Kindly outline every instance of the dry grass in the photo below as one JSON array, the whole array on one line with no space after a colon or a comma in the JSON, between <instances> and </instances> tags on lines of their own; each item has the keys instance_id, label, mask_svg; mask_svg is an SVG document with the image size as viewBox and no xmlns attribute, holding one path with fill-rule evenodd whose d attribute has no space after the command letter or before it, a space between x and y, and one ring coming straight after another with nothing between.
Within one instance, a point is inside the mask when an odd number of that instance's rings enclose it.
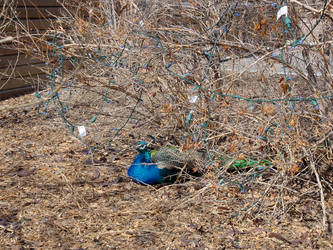
<instances>
[{"instance_id":1,"label":"dry grass","mask_svg":"<svg viewBox=\"0 0 333 250\"><path fill-rule=\"evenodd\" d=\"M207 174L200 180L156 188L138 185L128 180L126 176L126 170L135 153L131 145L139 138L130 139L126 134L117 140L117 145L113 151L96 153L92 156L87 154L87 148L80 144L62 127L60 118L55 115L42 116L35 110L27 110L23 112L1 114L1 201L1 229L0 244L6 248L15 246L27 248L31 247L47 249L54 248L86 249L107 247L124 249L143 248L206 248L210 249L239 247L244 248L318 248L327 249L332 248L331 233L321 227L322 215L318 192L313 178L309 176L307 181L294 177L294 183L282 182L286 178L280 172L259 177L248 185L244 194L236 184L226 183L218 187L213 184L219 180L217 175ZM35 96L26 96L2 102L6 105L31 101ZM326 194L327 214L332 215L332 197ZM108 133L109 126L100 126L100 133Z\"/></svg>"},{"instance_id":2,"label":"dry grass","mask_svg":"<svg viewBox=\"0 0 333 250\"><path fill-rule=\"evenodd\" d=\"M235 6L227 1L217 4L206 1L193 1L187 4L170 1L150 1L145 6L143 1L130 4L102 1L94 6L86 6L79 0L74 11L70 5L66 7L71 15L58 20L57 36L47 31L41 39L26 33L32 43L24 42L24 47L49 62L49 86L54 92L41 92L42 96L37 102L43 104L39 109L31 108L31 103L37 103L30 95L2 102L1 126L1 191L0 245L45 248L162 248L222 249L227 248L332 248L331 235L333 174L332 167L332 99L320 97L332 95L332 68L326 54L332 40L319 40L319 34L311 31L309 42L292 49L280 34L282 27L272 16L277 10L265 4ZM156 138L153 148L170 143L186 149L207 150L212 160L199 166L206 172L202 178L163 187L138 186L127 179L126 170L134 156L133 144L139 140L150 140L149 134ZM295 36L301 37L308 32L308 12L303 13L296 5L290 11ZM229 167L233 160L268 160L273 164L261 171L254 167L232 172ZM278 48L284 48L286 74L282 73L281 62L273 54L279 52ZM86 137L80 138L75 128L84 124L89 132ZM322 28L331 27L331 18L323 16ZM64 64L71 60L73 64L71 69ZM73 135L66 130L64 125L73 130ZM292 40L289 33L285 39ZM87 155L90 146L93 151Z\"/></svg>"}]
</instances>

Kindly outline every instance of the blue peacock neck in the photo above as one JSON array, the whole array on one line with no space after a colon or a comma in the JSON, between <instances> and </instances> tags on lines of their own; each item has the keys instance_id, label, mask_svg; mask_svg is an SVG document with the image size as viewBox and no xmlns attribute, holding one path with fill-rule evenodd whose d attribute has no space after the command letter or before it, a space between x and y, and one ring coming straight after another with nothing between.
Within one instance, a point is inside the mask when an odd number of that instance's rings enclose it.
<instances>
[{"instance_id":1,"label":"blue peacock neck","mask_svg":"<svg viewBox=\"0 0 333 250\"><path fill-rule=\"evenodd\" d=\"M145 160L148 162L152 162L151 156L149 150L147 150L149 149L145 150L144 155Z\"/></svg>"}]
</instances>

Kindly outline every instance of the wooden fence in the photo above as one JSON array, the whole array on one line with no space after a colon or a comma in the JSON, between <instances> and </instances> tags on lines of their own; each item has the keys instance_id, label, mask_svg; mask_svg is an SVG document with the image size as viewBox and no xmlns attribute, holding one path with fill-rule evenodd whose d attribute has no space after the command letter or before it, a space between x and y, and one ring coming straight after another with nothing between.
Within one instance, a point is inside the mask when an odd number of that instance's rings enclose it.
<instances>
[{"instance_id":1,"label":"wooden fence","mask_svg":"<svg viewBox=\"0 0 333 250\"><path fill-rule=\"evenodd\" d=\"M0 43L0 100L11 96L31 91L35 89L39 82L45 79L45 73L42 72L41 67L45 64L42 61L31 57L18 51L11 42L6 42L4 43ZM62 6L55 0L8 0L12 2L12 9L6 13L13 16L7 17L8 23L6 23L6 15L0 16L0 21L2 20L2 26L5 26L2 31L2 36L8 34L14 37L17 35L22 35L21 31L25 29L24 33L30 32L42 35L45 30L50 28L51 21L54 21L61 13ZM5 1L2 0L0 4L0 10L3 9ZM9 21L11 17L15 17L11 22Z\"/></svg>"}]
</instances>

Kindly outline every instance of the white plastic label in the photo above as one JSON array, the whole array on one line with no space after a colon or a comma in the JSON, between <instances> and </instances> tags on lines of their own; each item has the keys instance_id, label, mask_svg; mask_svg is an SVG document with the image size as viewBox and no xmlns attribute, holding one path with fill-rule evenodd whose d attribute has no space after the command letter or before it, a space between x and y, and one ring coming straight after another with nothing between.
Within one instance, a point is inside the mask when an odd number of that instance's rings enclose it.
<instances>
[{"instance_id":1,"label":"white plastic label","mask_svg":"<svg viewBox=\"0 0 333 250\"><path fill-rule=\"evenodd\" d=\"M198 97L198 96L195 95L195 96L190 97L189 103L190 102L191 103L195 103L197 101Z\"/></svg>"},{"instance_id":2,"label":"white plastic label","mask_svg":"<svg viewBox=\"0 0 333 250\"><path fill-rule=\"evenodd\" d=\"M86 137L86 130L84 126L78 126L78 129L80 136L84 137L85 135Z\"/></svg>"},{"instance_id":3,"label":"white plastic label","mask_svg":"<svg viewBox=\"0 0 333 250\"><path fill-rule=\"evenodd\" d=\"M284 6L282 7L281 7L277 13L277 20L279 20L279 19L282 15L286 15L287 17L288 13L288 6Z\"/></svg>"}]
</instances>

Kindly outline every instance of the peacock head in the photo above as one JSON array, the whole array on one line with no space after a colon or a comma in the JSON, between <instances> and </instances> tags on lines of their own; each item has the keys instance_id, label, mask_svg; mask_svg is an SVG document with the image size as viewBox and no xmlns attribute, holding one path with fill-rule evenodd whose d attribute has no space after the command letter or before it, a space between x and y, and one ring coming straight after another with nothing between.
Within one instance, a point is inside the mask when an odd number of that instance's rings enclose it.
<instances>
[{"instance_id":1,"label":"peacock head","mask_svg":"<svg viewBox=\"0 0 333 250\"><path fill-rule=\"evenodd\" d=\"M139 153L144 153L148 151L148 146L146 142L141 141L137 143L136 147L137 151L141 152Z\"/></svg>"}]
</instances>

